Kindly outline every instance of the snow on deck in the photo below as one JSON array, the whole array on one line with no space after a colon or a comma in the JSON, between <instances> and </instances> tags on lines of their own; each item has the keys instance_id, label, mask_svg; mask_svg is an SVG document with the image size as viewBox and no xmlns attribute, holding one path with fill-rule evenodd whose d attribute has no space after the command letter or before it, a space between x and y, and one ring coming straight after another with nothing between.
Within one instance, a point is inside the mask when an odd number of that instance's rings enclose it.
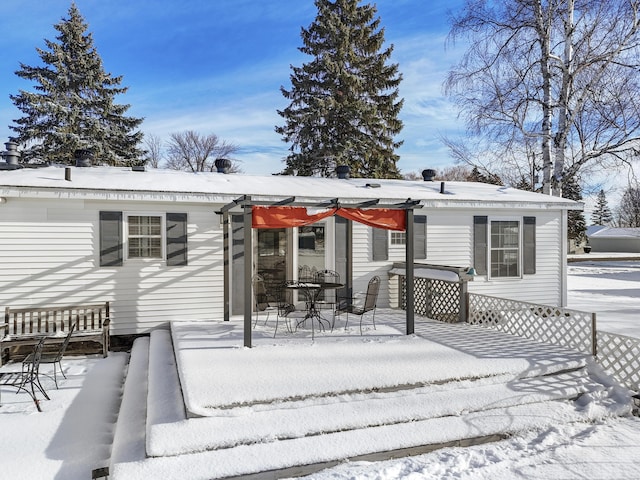
<instances>
[{"instance_id":1,"label":"snow on deck","mask_svg":"<svg viewBox=\"0 0 640 480\"><path fill-rule=\"evenodd\" d=\"M137 445L114 446L112 473L114 480L200 478L204 479L246 475L273 470L308 472L336 461L474 439L495 438L550 426L627 414L630 408L628 392L609 380L587 355L467 325L419 321L415 335L405 336L389 322L361 336L342 331L317 335L314 340L303 334L270 338L271 330L259 327L253 331L254 349L242 347L242 322L225 322L184 322L172 324L172 331L153 331L147 365L135 361L134 368L148 375L148 407L145 439L135 434L140 429L139 405L127 406L147 394L147 384L133 371L118 423L119 438L134 438ZM189 418L180 398L175 394L181 388L190 414ZM147 456L129 454L145 450Z\"/></svg>"},{"instance_id":2,"label":"snow on deck","mask_svg":"<svg viewBox=\"0 0 640 480\"><path fill-rule=\"evenodd\" d=\"M483 355L482 362L477 354L428 339L429 326L422 326L428 336L413 335L407 336L385 324L365 336L345 335L341 331L317 336L313 342L306 338L287 337L258 341L254 348L242 348L242 325L198 322L181 322L172 324L177 362L187 410L193 415L205 416L219 414L218 409L268 403L281 399L296 399L398 388L501 375L507 375L511 378L529 377L562 369L580 368L586 364L588 356L548 345L533 344L529 341L491 332L508 340L510 350L528 351L528 357L513 358L498 350L492 357L482 350L487 331L461 324L447 325L446 329L468 341L475 337ZM443 328L439 322L430 322L434 332ZM224 340L219 338L224 331Z\"/></svg>"}]
</instances>

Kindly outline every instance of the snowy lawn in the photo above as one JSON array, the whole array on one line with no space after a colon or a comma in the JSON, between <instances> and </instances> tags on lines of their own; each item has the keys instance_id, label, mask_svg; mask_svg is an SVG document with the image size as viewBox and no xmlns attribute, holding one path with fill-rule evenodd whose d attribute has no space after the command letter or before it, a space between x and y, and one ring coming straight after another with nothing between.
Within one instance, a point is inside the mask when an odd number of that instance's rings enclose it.
<instances>
[{"instance_id":1,"label":"snowy lawn","mask_svg":"<svg viewBox=\"0 0 640 480\"><path fill-rule=\"evenodd\" d=\"M52 400L42 402L43 413L38 413L29 397L6 388L1 389L0 428L3 433L0 442L1 479L32 479L87 480L93 468L104 466L108 463L127 355L113 352L108 358L91 357L67 357L63 363L68 378L60 380L60 389L56 390L52 381L46 385ZM544 478L548 480L589 478L606 480L637 478L640 461L640 421L636 418L617 418L586 424L559 425L550 429L525 434L503 441L476 447L443 449L429 454L382 462L347 463L308 477L317 480L377 479L489 479L496 480ZM604 330L640 337L638 309L640 262L618 262L612 265L569 264L569 308L598 312L598 326Z\"/></svg>"},{"instance_id":2,"label":"snowy lawn","mask_svg":"<svg viewBox=\"0 0 640 480\"><path fill-rule=\"evenodd\" d=\"M597 329L613 333L640 338L640 261L594 261L586 262L570 263L568 267L568 307L572 309L597 313Z\"/></svg>"}]
</instances>

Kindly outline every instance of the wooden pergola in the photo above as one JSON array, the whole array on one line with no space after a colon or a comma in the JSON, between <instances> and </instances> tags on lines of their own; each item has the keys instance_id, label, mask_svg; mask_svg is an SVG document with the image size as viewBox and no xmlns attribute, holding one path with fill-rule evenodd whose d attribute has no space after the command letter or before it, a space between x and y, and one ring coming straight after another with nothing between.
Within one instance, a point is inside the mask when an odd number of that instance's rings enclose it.
<instances>
[{"instance_id":1,"label":"wooden pergola","mask_svg":"<svg viewBox=\"0 0 640 480\"><path fill-rule=\"evenodd\" d=\"M288 197L277 200L265 200L253 199L248 195L243 195L222 207L217 213L222 215L223 236L224 300L224 321L230 321L230 251L229 216L233 209L242 209L244 232L244 347L252 347L252 298L253 252L252 231L254 227L253 220L253 207L300 207L318 209L333 209L337 211L341 209L374 210L396 210L403 211L406 237L406 335L414 334L414 209L422 207L418 200L408 199L398 203L381 204L379 199L374 199L354 202L353 200L343 203L337 198L323 200L311 202L307 201L297 201L295 197ZM347 270L352 272L352 238L351 221L349 221L347 240ZM353 281L349 275L349 282Z\"/></svg>"}]
</instances>

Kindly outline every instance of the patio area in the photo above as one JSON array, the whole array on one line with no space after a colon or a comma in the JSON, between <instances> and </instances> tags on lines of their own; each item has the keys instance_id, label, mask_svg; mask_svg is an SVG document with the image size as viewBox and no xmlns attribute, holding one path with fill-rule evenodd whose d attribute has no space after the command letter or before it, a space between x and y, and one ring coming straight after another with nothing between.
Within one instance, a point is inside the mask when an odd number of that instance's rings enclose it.
<instances>
[{"instance_id":1,"label":"patio area","mask_svg":"<svg viewBox=\"0 0 640 480\"><path fill-rule=\"evenodd\" d=\"M404 311L380 310L376 314L377 330L368 323L361 337L357 322L346 331L338 323L334 332L314 333L304 331L273 337L273 327L260 325L252 332L254 348L243 348L243 318L234 318L229 322L175 322L170 331L158 331L134 344L112 451L112 479L165 478L218 478L279 478L303 475L351 459L378 459L421 453L449 445L464 445L492 441L515 433L554 425L626 414L631 410L627 392L613 383L587 355L464 324L447 324L416 317L416 334L404 335Z\"/></svg>"}]
</instances>

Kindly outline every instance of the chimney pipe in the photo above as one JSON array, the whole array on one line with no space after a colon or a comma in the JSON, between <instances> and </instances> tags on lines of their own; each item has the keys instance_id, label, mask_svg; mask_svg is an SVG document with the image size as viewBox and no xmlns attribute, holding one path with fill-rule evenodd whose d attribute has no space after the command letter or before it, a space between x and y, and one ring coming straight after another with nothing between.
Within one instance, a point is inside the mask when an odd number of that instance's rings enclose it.
<instances>
[{"instance_id":1,"label":"chimney pipe","mask_svg":"<svg viewBox=\"0 0 640 480\"><path fill-rule=\"evenodd\" d=\"M445 183L443 180L441 183L440 189L440 193L443 194L445 193Z\"/></svg>"},{"instance_id":2,"label":"chimney pipe","mask_svg":"<svg viewBox=\"0 0 640 480\"><path fill-rule=\"evenodd\" d=\"M340 165L336 167L336 171L338 179L349 179L350 177L350 167L347 165Z\"/></svg>"},{"instance_id":3,"label":"chimney pipe","mask_svg":"<svg viewBox=\"0 0 640 480\"><path fill-rule=\"evenodd\" d=\"M432 169L426 169L422 171L422 174L424 181L433 181L433 180L436 175L436 171Z\"/></svg>"},{"instance_id":4,"label":"chimney pipe","mask_svg":"<svg viewBox=\"0 0 640 480\"><path fill-rule=\"evenodd\" d=\"M65 167L65 180L67 181L71 181L71 167Z\"/></svg>"}]
</instances>

